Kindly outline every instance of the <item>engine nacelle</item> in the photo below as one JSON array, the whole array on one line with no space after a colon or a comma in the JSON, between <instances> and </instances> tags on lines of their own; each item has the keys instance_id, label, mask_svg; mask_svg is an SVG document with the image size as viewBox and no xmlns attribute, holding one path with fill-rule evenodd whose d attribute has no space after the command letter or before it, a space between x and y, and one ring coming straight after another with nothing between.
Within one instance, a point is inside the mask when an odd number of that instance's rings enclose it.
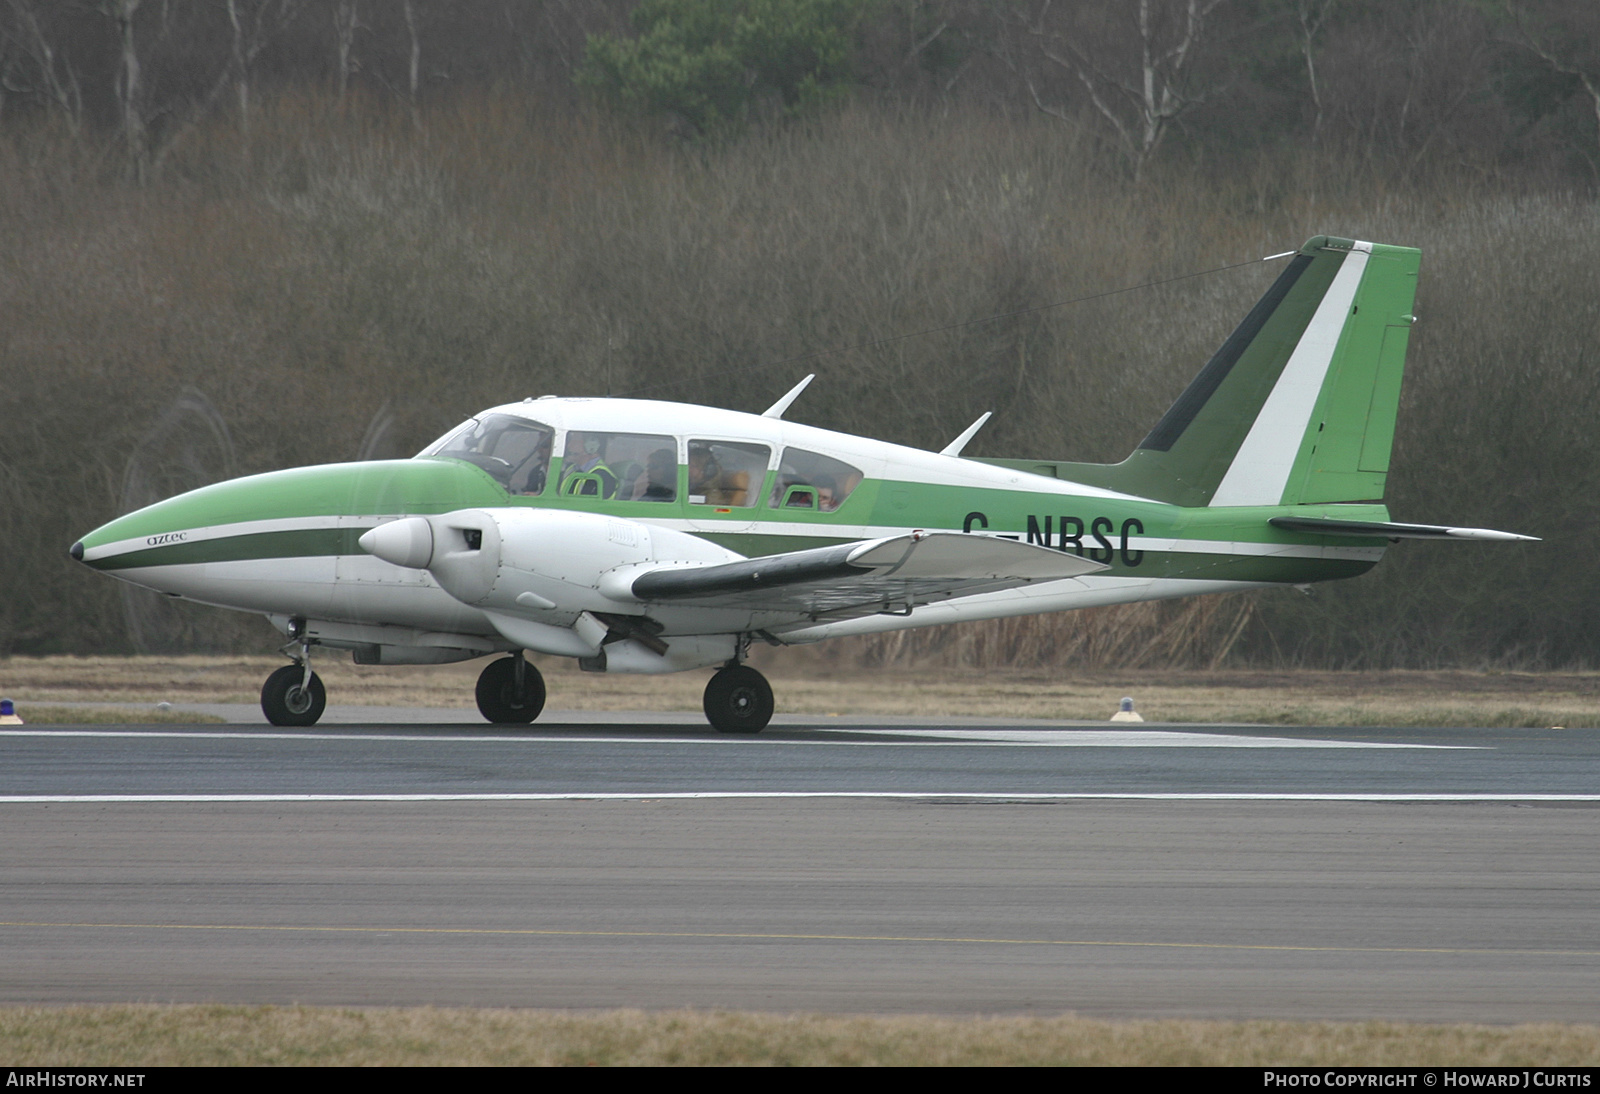
<instances>
[{"instance_id":1,"label":"engine nacelle","mask_svg":"<svg viewBox=\"0 0 1600 1094\"><path fill-rule=\"evenodd\" d=\"M521 507L461 510L437 516L402 518L366 532L359 541L368 552L395 565L428 570L442 589L459 600L485 610L507 637L537 649L571 655L566 637L550 636L541 643L542 627L574 628L588 650L599 646L585 631L595 626L587 611L627 613L639 603L629 592L633 577L664 562L676 565L703 565L737 561L744 557L687 533L597 514ZM513 637L495 616L510 616L533 623Z\"/></svg>"}]
</instances>

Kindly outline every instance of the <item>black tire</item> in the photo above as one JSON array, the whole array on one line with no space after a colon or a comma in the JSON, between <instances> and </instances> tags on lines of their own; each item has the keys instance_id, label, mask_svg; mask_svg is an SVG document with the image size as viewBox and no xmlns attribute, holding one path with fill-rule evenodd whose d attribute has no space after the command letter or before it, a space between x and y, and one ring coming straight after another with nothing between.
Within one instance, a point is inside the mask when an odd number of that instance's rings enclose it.
<instances>
[{"instance_id":1,"label":"black tire","mask_svg":"<svg viewBox=\"0 0 1600 1094\"><path fill-rule=\"evenodd\" d=\"M758 733L767 726L774 711L773 691L762 674L747 666L723 668L710 679L704 694L704 710L711 725L721 733Z\"/></svg>"},{"instance_id":2,"label":"black tire","mask_svg":"<svg viewBox=\"0 0 1600 1094\"><path fill-rule=\"evenodd\" d=\"M317 723L324 711L326 704L326 695L323 683L315 673L310 674L309 686L303 687L304 669L299 665L288 665L277 670L266 679L261 692L261 706L264 714L271 724L279 726L310 726Z\"/></svg>"},{"instance_id":3,"label":"black tire","mask_svg":"<svg viewBox=\"0 0 1600 1094\"><path fill-rule=\"evenodd\" d=\"M490 663L481 673L476 686L475 697L480 712L487 721L497 724L524 725L533 722L541 712L546 698L545 684L539 671L531 664L524 664L524 685L519 696L515 681L517 657L508 657Z\"/></svg>"}]
</instances>

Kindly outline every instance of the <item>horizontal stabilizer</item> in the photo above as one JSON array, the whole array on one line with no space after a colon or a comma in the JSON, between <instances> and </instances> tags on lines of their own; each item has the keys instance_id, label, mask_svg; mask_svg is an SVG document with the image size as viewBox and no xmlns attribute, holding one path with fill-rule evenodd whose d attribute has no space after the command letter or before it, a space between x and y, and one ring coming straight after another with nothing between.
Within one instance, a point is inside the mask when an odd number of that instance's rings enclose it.
<instances>
[{"instance_id":1,"label":"horizontal stabilizer","mask_svg":"<svg viewBox=\"0 0 1600 1094\"><path fill-rule=\"evenodd\" d=\"M1270 525L1286 530L1331 535L1381 537L1392 539L1455 539L1489 541L1516 541L1539 542L1539 538L1490 529L1333 519L1293 517L1279 517L1269 520Z\"/></svg>"}]
</instances>

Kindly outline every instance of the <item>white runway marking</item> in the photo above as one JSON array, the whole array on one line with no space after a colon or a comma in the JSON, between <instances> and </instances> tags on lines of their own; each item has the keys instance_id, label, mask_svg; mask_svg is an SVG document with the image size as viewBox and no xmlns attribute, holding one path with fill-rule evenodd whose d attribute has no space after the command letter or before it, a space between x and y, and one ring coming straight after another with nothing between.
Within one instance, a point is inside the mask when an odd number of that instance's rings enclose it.
<instances>
[{"instance_id":1,"label":"white runway marking","mask_svg":"<svg viewBox=\"0 0 1600 1094\"><path fill-rule=\"evenodd\" d=\"M531 730L528 736L437 734L134 731L110 730L0 730L0 739L30 737L63 737L267 741L405 742L456 745L467 743L689 745L795 747L925 747L978 746L1064 748L1261 748L1483 750L1488 746L1443 745L1246 736L1235 734L1160 730L1032 729L828 729L825 737L803 739L733 736L682 737L553 735ZM892 739L849 739L855 736Z\"/></svg>"},{"instance_id":2,"label":"white runway marking","mask_svg":"<svg viewBox=\"0 0 1600 1094\"><path fill-rule=\"evenodd\" d=\"M870 730L877 736L929 737L977 743L1007 744L1050 747L1088 747L1269 748L1374 749L1424 749L1477 750L1486 746L1440 745L1247 736L1234 734L1159 730L1058 730L1063 736L1040 740L1040 731L1001 729L951 729L899 730Z\"/></svg>"},{"instance_id":3,"label":"white runway marking","mask_svg":"<svg viewBox=\"0 0 1600 1094\"><path fill-rule=\"evenodd\" d=\"M1009 803L1066 801L1278 802L1447 803L1600 803L1600 794L1429 793L1060 792L828 791L722 791L638 792L417 793L135 794L0 796L0 804L216 803L220 804L484 802L728 800L861 799L925 801L934 800Z\"/></svg>"}]
</instances>

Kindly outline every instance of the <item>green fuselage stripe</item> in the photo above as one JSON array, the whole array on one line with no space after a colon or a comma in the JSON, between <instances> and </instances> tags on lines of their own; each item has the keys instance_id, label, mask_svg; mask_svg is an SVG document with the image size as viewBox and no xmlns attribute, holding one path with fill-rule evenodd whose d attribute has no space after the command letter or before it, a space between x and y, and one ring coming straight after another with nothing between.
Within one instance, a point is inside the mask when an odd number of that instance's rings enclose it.
<instances>
[{"instance_id":1,"label":"green fuselage stripe","mask_svg":"<svg viewBox=\"0 0 1600 1094\"><path fill-rule=\"evenodd\" d=\"M1224 580L1250 582L1309 582L1357 576L1374 566L1374 560L1329 559L1222 554L1181 550L1132 552L1138 561L1131 565L1123 558L1119 542L1114 539L1110 560L1104 559L1105 549L1091 544L1075 554L1109 562L1105 575L1145 578ZM96 569L111 571L144 567L331 556L365 556L357 541L365 528L291 530L227 536L142 549L89 562ZM851 542L848 538L795 537L755 534L708 534L703 537L750 557Z\"/></svg>"},{"instance_id":2,"label":"green fuselage stripe","mask_svg":"<svg viewBox=\"0 0 1600 1094\"><path fill-rule=\"evenodd\" d=\"M89 547L248 523L303 518L326 526L331 515L355 521L408 513L440 513L460 508L531 507L587 512L631 520L669 522L750 558L857 540L864 530L951 529L1013 538L1104 562L1112 576L1302 583L1353 576L1370 568L1375 559L1285 557L1249 552L1184 550L1185 542L1236 543L1264 549L1276 544L1382 547L1383 539L1337 539L1274 528L1267 521L1286 512L1282 507L1222 509L1188 508L1132 499L1034 490L874 480L863 481L836 512L772 508L768 497L753 507L737 509L689 503L682 490L674 501L654 502L558 496L510 496L479 469L449 458L302 469L223 484L158 504L105 526L85 543ZM357 541L370 524L351 527L290 528L156 544L88 561L97 570L119 570L154 566L364 554ZM1383 506L1339 506L1339 517L1387 520ZM1294 510L1307 517L1332 516L1318 506ZM1169 550L1149 550L1148 543L1173 544Z\"/></svg>"},{"instance_id":3,"label":"green fuselage stripe","mask_svg":"<svg viewBox=\"0 0 1600 1094\"><path fill-rule=\"evenodd\" d=\"M357 543L365 528L343 529L313 529L288 530L219 537L192 542L172 543L124 553L89 562L96 570L116 570L152 566L366 554Z\"/></svg>"}]
</instances>

